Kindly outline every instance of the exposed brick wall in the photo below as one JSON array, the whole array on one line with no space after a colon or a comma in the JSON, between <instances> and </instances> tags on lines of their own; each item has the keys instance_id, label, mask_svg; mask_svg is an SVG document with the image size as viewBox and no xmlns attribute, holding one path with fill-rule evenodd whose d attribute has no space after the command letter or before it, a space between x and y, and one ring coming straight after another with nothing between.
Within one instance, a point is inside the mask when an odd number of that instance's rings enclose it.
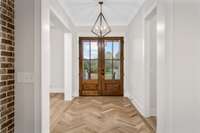
<instances>
[{"instance_id":1,"label":"exposed brick wall","mask_svg":"<svg viewBox=\"0 0 200 133\"><path fill-rule=\"evenodd\" d=\"M0 133L14 133L14 44L14 0L0 0Z\"/></svg>"}]
</instances>

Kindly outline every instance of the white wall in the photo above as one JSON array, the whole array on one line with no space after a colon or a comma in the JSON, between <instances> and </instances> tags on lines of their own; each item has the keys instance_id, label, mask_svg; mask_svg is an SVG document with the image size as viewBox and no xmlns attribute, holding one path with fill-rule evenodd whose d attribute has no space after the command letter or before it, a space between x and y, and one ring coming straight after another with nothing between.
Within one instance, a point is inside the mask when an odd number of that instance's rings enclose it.
<instances>
[{"instance_id":1,"label":"white wall","mask_svg":"<svg viewBox=\"0 0 200 133\"><path fill-rule=\"evenodd\" d=\"M51 27L50 32L50 66L50 92L64 92L64 33L65 33L63 29L60 28L62 27Z\"/></svg>"},{"instance_id":2,"label":"white wall","mask_svg":"<svg viewBox=\"0 0 200 133\"><path fill-rule=\"evenodd\" d=\"M73 34L71 33L65 33L64 36L64 78L65 82L64 80L65 95L64 99L67 101L69 101L73 99L73 73L72 75L73 67L73 44L74 46L73 38Z\"/></svg>"},{"instance_id":3,"label":"white wall","mask_svg":"<svg viewBox=\"0 0 200 133\"><path fill-rule=\"evenodd\" d=\"M142 8L141 8L136 16L133 20L129 25L128 27L127 38L127 42L129 46L128 48L129 58L129 65L128 72L129 70L128 77L130 77L126 80L128 80L129 87L127 88L129 93L129 97L137 107L140 112L144 115L146 115L146 111L145 104L146 99L145 94L146 96L145 83L145 54L146 48L144 43L145 39L145 32L144 34L145 26L145 18L148 12L152 7L154 3L154 0L147 0L144 4Z\"/></svg>"},{"instance_id":4,"label":"white wall","mask_svg":"<svg viewBox=\"0 0 200 133\"><path fill-rule=\"evenodd\" d=\"M159 36L158 40L160 45L163 47L161 50L165 49L165 57L166 61L164 65L168 67L167 73L168 71L167 81L166 78L164 83L167 84L167 88L164 88L164 86L159 86L162 91L161 95L158 100L164 99L160 97L164 97L170 103L166 103L169 109L167 113L163 110L162 110L169 119L170 124L168 128L170 131L164 130L164 125L160 125L159 133L186 133L190 132L195 133L199 133L200 131L199 125L200 121L200 88L200 61L199 63L200 55L200 37L199 39L200 31L200 4L199 0L160 0L159 4L158 25ZM159 103L159 107L163 107L163 103ZM160 117L159 122L165 120ZM167 94L169 94L167 98L166 97ZM164 59L163 57L159 59Z\"/></svg>"},{"instance_id":5,"label":"white wall","mask_svg":"<svg viewBox=\"0 0 200 133\"><path fill-rule=\"evenodd\" d=\"M156 115L157 93L157 26L156 8L146 17L145 22L145 37L146 41L145 42L145 47L147 47L147 56L145 57L147 62L145 75L147 80L147 87L146 91L147 97L147 101L146 99L147 104L150 103L147 106L149 116L154 116Z\"/></svg>"},{"instance_id":6,"label":"white wall","mask_svg":"<svg viewBox=\"0 0 200 133\"><path fill-rule=\"evenodd\" d=\"M24 74L27 73L32 79L32 75L34 72L34 1L32 0L16 0L15 3L15 27L16 25L15 40L16 44L15 49L15 69L16 73L15 80L16 81L15 88L15 133L34 133L34 87L33 82L27 82L25 78L24 79Z\"/></svg>"},{"instance_id":7,"label":"white wall","mask_svg":"<svg viewBox=\"0 0 200 133\"><path fill-rule=\"evenodd\" d=\"M150 54L150 76L151 74L150 79L150 115L156 115L157 101L157 26L156 28L157 24L157 18L155 13L155 17L154 15L151 21L151 25L150 23L151 30L149 31L151 31L150 35L151 33L150 48L151 46L150 51L151 49Z\"/></svg>"},{"instance_id":8,"label":"white wall","mask_svg":"<svg viewBox=\"0 0 200 133\"><path fill-rule=\"evenodd\" d=\"M199 61L200 57L200 41L199 37L200 33L200 9L199 11L200 4L199 0L158 0L158 4L157 9L158 9L157 38L158 47L157 48L158 57L157 68L158 87L157 98L157 118L158 126L157 133L186 133L190 132L195 133L199 133L200 131L199 125L200 121L200 83L200 65ZM129 81L131 88L129 91L131 95L130 96L134 101L140 111L145 114L145 99L144 72L145 61L144 54L145 56L144 33L144 16L148 11L152 1L146 1L143 7L129 26L128 37L128 42L131 46L129 50L132 51L131 60L132 67L132 72L130 76L131 81Z\"/></svg>"}]
</instances>

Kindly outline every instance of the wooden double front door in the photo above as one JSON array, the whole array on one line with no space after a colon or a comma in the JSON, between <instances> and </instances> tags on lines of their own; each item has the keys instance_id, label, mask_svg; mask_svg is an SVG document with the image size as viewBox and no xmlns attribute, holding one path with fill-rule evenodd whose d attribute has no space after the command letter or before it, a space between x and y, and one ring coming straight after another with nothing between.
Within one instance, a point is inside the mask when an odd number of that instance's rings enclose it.
<instances>
[{"instance_id":1,"label":"wooden double front door","mask_svg":"<svg viewBox=\"0 0 200 133\"><path fill-rule=\"evenodd\" d=\"M124 76L123 69L123 37L108 37L104 38L84 37L80 37L79 40L79 51L80 59L79 57L80 69L80 95L83 96L122 96L123 94L123 74Z\"/></svg>"}]
</instances>

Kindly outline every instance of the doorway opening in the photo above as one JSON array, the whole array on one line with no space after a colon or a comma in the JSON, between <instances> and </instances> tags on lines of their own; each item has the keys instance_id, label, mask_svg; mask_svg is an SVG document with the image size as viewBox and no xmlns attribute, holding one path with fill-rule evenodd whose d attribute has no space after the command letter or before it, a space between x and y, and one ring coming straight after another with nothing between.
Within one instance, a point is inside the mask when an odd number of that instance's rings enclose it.
<instances>
[{"instance_id":1,"label":"doorway opening","mask_svg":"<svg viewBox=\"0 0 200 133\"><path fill-rule=\"evenodd\" d=\"M49 86L49 93L63 93L64 95L64 100L71 100L72 98L72 66L67 64L71 63L70 64L72 63L72 34L66 27L52 11L50 11L50 39L49 58L50 63L49 67L50 71L49 72L50 77Z\"/></svg>"},{"instance_id":2,"label":"doorway opening","mask_svg":"<svg viewBox=\"0 0 200 133\"><path fill-rule=\"evenodd\" d=\"M157 107L157 12L155 7L146 17L145 20L145 45L146 49L145 54L146 72L145 76L146 78L146 114L147 120L154 130L156 131L156 125Z\"/></svg>"},{"instance_id":3,"label":"doorway opening","mask_svg":"<svg viewBox=\"0 0 200 133\"><path fill-rule=\"evenodd\" d=\"M123 96L123 37L108 37L104 38L86 37L80 37L79 40L79 54L80 56L79 61L80 83L79 94L82 96Z\"/></svg>"}]
</instances>

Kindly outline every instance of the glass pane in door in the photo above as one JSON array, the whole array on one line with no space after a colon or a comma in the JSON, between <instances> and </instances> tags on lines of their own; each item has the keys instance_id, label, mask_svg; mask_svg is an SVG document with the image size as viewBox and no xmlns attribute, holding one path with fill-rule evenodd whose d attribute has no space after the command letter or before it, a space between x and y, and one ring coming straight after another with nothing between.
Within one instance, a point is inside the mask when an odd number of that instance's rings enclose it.
<instances>
[{"instance_id":1,"label":"glass pane in door","mask_svg":"<svg viewBox=\"0 0 200 133\"><path fill-rule=\"evenodd\" d=\"M104 58L105 62L104 62L105 64L105 80L120 80L120 63L121 49L120 40L115 40L111 41L107 40L106 42L105 40L105 49L104 47L105 55L105 60Z\"/></svg>"},{"instance_id":2,"label":"glass pane in door","mask_svg":"<svg viewBox=\"0 0 200 133\"><path fill-rule=\"evenodd\" d=\"M120 78L120 60L116 60L114 61L113 62L113 79L115 80L119 80Z\"/></svg>"},{"instance_id":3,"label":"glass pane in door","mask_svg":"<svg viewBox=\"0 0 200 133\"><path fill-rule=\"evenodd\" d=\"M105 59L112 59L112 55L113 53L112 50L113 52L112 48L113 49L112 45L112 41L105 41L105 49L104 47L105 51Z\"/></svg>"},{"instance_id":4,"label":"glass pane in door","mask_svg":"<svg viewBox=\"0 0 200 133\"><path fill-rule=\"evenodd\" d=\"M98 79L98 60L91 60L91 67L90 78L93 80Z\"/></svg>"},{"instance_id":5,"label":"glass pane in door","mask_svg":"<svg viewBox=\"0 0 200 133\"><path fill-rule=\"evenodd\" d=\"M84 60L83 63L83 78L84 80L88 80L89 78L90 68L90 64L89 60Z\"/></svg>"},{"instance_id":6,"label":"glass pane in door","mask_svg":"<svg viewBox=\"0 0 200 133\"><path fill-rule=\"evenodd\" d=\"M114 41L113 44L113 58L116 59L120 59L120 41Z\"/></svg>"},{"instance_id":7,"label":"glass pane in door","mask_svg":"<svg viewBox=\"0 0 200 133\"><path fill-rule=\"evenodd\" d=\"M91 59L98 59L98 42L96 41L92 41L91 44Z\"/></svg>"},{"instance_id":8,"label":"glass pane in door","mask_svg":"<svg viewBox=\"0 0 200 133\"><path fill-rule=\"evenodd\" d=\"M110 80L112 80L113 76L112 64L112 60L105 60L105 79Z\"/></svg>"},{"instance_id":9,"label":"glass pane in door","mask_svg":"<svg viewBox=\"0 0 200 133\"><path fill-rule=\"evenodd\" d=\"M90 59L90 42L88 41L84 41L83 44L83 58L86 59Z\"/></svg>"},{"instance_id":10,"label":"glass pane in door","mask_svg":"<svg viewBox=\"0 0 200 133\"><path fill-rule=\"evenodd\" d=\"M94 40L90 40L92 41L84 41L83 44L83 80L94 80L98 79L98 41Z\"/></svg>"}]
</instances>

